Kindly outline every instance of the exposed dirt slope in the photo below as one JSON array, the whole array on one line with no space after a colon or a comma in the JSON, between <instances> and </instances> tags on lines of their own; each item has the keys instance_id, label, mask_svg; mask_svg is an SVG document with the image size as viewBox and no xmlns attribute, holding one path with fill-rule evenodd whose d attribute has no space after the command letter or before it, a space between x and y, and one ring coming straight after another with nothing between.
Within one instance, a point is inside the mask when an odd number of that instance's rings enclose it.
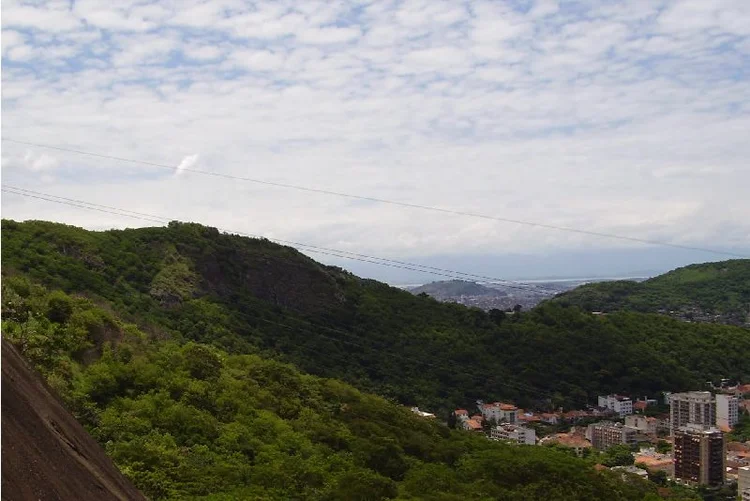
<instances>
[{"instance_id":1,"label":"exposed dirt slope","mask_svg":"<svg viewBox=\"0 0 750 501\"><path fill-rule=\"evenodd\" d=\"M97 443L64 407L35 370L29 366L16 349L8 341L2 340L2 500L39 500L43 501L66 500L94 501L117 500L141 500L145 499L120 472Z\"/></svg>"}]
</instances>

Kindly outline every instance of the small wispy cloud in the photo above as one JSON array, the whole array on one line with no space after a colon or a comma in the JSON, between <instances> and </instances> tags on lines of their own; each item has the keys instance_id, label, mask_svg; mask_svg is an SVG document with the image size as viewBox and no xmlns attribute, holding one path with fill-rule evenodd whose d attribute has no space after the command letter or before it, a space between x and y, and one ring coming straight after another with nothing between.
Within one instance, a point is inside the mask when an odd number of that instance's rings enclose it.
<instances>
[{"instance_id":1,"label":"small wispy cloud","mask_svg":"<svg viewBox=\"0 0 750 501\"><path fill-rule=\"evenodd\" d=\"M197 165L199 158L198 154L191 155L185 156L177 167L175 173L176 176L182 175L186 169L191 169Z\"/></svg>"}]
</instances>

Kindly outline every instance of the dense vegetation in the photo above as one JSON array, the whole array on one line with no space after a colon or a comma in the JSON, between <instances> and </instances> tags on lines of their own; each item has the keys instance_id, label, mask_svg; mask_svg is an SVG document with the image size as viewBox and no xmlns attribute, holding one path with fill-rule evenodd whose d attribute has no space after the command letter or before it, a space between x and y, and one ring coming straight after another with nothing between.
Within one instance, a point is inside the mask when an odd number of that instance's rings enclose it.
<instances>
[{"instance_id":1,"label":"dense vegetation","mask_svg":"<svg viewBox=\"0 0 750 501\"><path fill-rule=\"evenodd\" d=\"M596 472L591 463L546 447L504 445L415 416L410 410L337 381L302 374L287 364L263 359L256 354L233 355L206 344L154 339L88 299L46 290L21 277L3 280L2 331L42 373L126 475L151 499L363 500L399 499L450 500L472 499L565 500L659 500L656 484L606 471Z\"/></svg>"},{"instance_id":2,"label":"dense vegetation","mask_svg":"<svg viewBox=\"0 0 750 501\"><path fill-rule=\"evenodd\" d=\"M527 313L499 316L410 294L374 281L360 279L340 269L322 266L291 248L264 241L229 235L195 224L172 223L166 228L95 232L53 223L3 221L3 275L24 275L52 289L84 295L108 307L141 330L159 338L203 343L233 354L256 353L290 362L308 373L345 380L358 388L447 415L448 409L471 404L477 399L509 399L525 407L581 406L597 394L615 391L642 395L668 389L675 391L699 388L706 380L724 377L750 380L750 330L726 326L684 323L661 316L626 312L597 317L559 303L548 303Z\"/></svg>"},{"instance_id":3,"label":"dense vegetation","mask_svg":"<svg viewBox=\"0 0 750 501\"><path fill-rule=\"evenodd\" d=\"M557 296L555 300L564 304L575 305L589 311L609 311L626 310L645 312L670 312L687 320L710 321L740 325L750 325L750 259L737 259L720 262L690 265L642 282L620 281L589 284Z\"/></svg>"}]
</instances>

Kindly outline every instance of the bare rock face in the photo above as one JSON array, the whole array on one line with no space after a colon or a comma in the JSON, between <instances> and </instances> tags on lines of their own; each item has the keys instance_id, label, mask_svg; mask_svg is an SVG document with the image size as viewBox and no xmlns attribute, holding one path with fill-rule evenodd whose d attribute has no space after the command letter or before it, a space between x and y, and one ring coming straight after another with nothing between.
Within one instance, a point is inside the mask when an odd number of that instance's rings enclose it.
<instances>
[{"instance_id":1,"label":"bare rock face","mask_svg":"<svg viewBox=\"0 0 750 501\"><path fill-rule=\"evenodd\" d=\"M97 501L116 500L145 500L144 496L123 476L97 443L65 408L39 375L9 342L2 340L2 500L42 500L46 501L63 500Z\"/></svg>"}]
</instances>

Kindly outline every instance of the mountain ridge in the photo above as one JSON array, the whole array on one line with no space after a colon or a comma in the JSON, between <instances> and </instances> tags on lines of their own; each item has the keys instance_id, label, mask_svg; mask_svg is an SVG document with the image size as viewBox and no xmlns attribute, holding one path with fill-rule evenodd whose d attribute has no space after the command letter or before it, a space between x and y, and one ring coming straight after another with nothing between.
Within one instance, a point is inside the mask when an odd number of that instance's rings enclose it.
<instances>
[{"instance_id":1,"label":"mountain ridge","mask_svg":"<svg viewBox=\"0 0 750 501\"><path fill-rule=\"evenodd\" d=\"M599 393L622 392L653 394L664 389L685 390L712 379L750 377L750 369L742 355L750 352L750 330L722 326L690 325L657 316L625 313L599 318L554 302L509 318L493 317L482 311L422 297L318 263L295 250L265 241L220 233L215 229L191 223L172 223L167 227L93 232L69 226L37 221L21 223L3 220L3 275L22 274L48 287L103 300L126 320L163 337L211 344L232 353L261 353L287 361L310 373L344 380L365 391L370 391L444 415L453 408L481 399L507 399L530 407L582 407Z\"/></svg>"},{"instance_id":2,"label":"mountain ridge","mask_svg":"<svg viewBox=\"0 0 750 501\"><path fill-rule=\"evenodd\" d=\"M750 259L734 259L725 261L689 265L641 282L621 281L587 284L557 296L552 301L580 307L585 310L608 312L626 310L648 313L665 313L682 319L723 323L750 327Z\"/></svg>"}]
</instances>

